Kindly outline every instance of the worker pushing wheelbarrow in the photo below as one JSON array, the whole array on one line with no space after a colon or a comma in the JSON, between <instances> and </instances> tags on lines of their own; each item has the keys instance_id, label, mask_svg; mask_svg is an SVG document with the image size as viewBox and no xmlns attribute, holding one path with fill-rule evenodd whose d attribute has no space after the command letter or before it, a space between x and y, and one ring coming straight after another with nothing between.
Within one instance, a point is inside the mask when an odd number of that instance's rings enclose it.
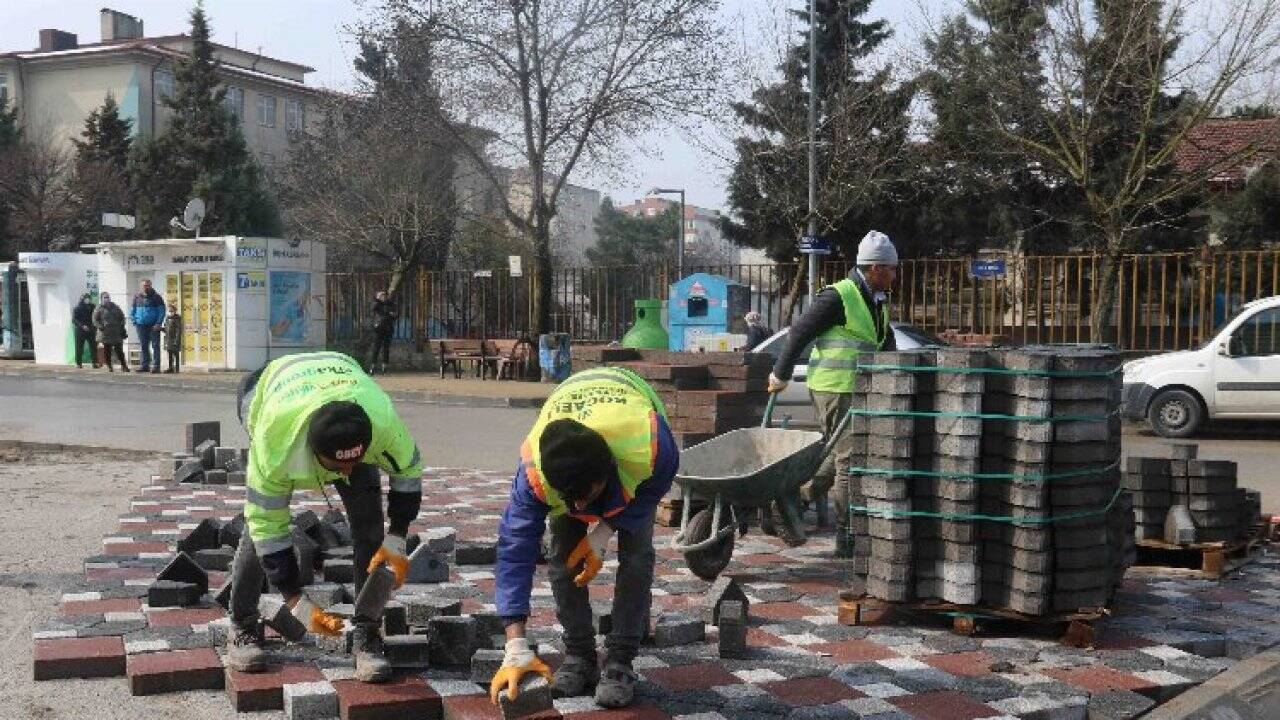
<instances>
[{"instance_id":1,"label":"worker pushing wheelbarrow","mask_svg":"<svg viewBox=\"0 0 1280 720\"><path fill-rule=\"evenodd\" d=\"M671 541L670 547L684 554L691 570L700 578L712 581L724 570L732 556L736 534L745 532L755 511L764 510L767 517L771 503L777 502L783 523L803 542L804 532L798 504L799 488L813 476L848 425L849 415L845 416L824 444L822 433L773 427L772 416L777 396L771 393L760 427L734 430L684 450L675 482L681 489L682 505L680 530ZM691 512L695 504L704 505L696 514Z\"/></svg>"}]
</instances>

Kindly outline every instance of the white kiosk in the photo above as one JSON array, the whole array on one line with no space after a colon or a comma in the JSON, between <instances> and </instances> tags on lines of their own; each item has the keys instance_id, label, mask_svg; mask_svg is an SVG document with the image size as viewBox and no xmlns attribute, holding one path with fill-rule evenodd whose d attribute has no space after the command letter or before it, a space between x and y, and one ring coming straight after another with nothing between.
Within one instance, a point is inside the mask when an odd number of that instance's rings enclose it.
<instances>
[{"instance_id":1,"label":"white kiosk","mask_svg":"<svg viewBox=\"0 0 1280 720\"><path fill-rule=\"evenodd\" d=\"M26 273L35 361L39 364L54 365L75 365L74 329L71 314L83 294L90 293L96 305L98 293L98 260L94 255L75 253L22 253L18 257L19 269ZM91 362L92 358L85 357L84 361Z\"/></svg>"},{"instance_id":2,"label":"white kiosk","mask_svg":"<svg viewBox=\"0 0 1280 720\"><path fill-rule=\"evenodd\" d=\"M326 264L325 245L310 241L227 236L202 238L112 242L89 246L97 251L98 282L128 314L130 302L142 279L150 279L169 307L176 307L182 315L184 326L182 366L186 368L252 370L279 356L299 351L323 349L326 343ZM128 326L131 350L138 348L132 324Z\"/></svg>"}]
</instances>

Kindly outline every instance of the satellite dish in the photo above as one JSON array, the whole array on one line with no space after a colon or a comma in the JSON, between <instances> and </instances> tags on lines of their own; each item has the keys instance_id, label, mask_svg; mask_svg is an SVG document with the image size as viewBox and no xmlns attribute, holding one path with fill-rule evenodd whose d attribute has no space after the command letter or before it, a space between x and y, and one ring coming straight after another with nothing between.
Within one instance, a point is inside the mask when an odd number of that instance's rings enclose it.
<instances>
[{"instance_id":1,"label":"satellite dish","mask_svg":"<svg viewBox=\"0 0 1280 720\"><path fill-rule=\"evenodd\" d=\"M206 205L202 198L192 198L185 207L182 220L174 216L169 223L171 227L182 229L195 233L195 238L199 238L200 227L206 215Z\"/></svg>"},{"instance_id":2,"label":"satellite dish","mask_svg":"<svg viewBox=\"0 0 1280 720\"><path fill-rule=\"evenodd\" d=\"M190 229L197 230L205 217L206 211L205 202L200 198L193 198L188 203L185 208L183 217L184 223Z\"/></svg>"}]
</instances>

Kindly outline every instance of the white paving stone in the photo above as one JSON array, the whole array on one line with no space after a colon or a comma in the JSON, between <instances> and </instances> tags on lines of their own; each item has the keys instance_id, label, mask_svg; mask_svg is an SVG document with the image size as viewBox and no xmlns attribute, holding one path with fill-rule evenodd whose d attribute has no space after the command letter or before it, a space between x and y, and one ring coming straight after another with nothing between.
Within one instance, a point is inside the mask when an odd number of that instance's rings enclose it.
<instances>
[{"instance_id":1,"label":"white paving stone","mask_svg":"<svg viewBox=\"0 0 1280 720\"><path fill-rule=\"evenodd\" d=\"M750 683L760 683L777 681L786 679L781 674L769 669L756 669L752 670L743 670L732 673L745 682Z\"/></svg>"},{"instance_id":2,"label":"white paving stone","mask_svg":"<svg viewBox=\"0 0 1280 720\"><path fill-rule=\"evenodd\" d=\"M878 698L882 699L911 694L910 692L896 685L889 683L876 683L866 685L854 686L854 689L872 698Z\"/></svg>"}]
</instances>

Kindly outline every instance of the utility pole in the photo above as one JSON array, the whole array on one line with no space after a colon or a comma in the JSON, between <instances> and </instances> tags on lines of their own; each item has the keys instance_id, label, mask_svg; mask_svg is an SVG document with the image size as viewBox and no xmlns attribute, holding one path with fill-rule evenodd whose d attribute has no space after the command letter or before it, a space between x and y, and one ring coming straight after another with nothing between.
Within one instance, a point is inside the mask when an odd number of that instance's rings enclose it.
<instances>
[{"instance_id":1,"label":"utility pole","mask_svg":"<svg viewBox=\"0 0 1280 720\"><path fill-rule=\"evenodd\" d=\"M808 116L808 211L807 234L810 238L816 238L818 234L817 209L817 154L816 135L817 113L817 23L816 0L809 0L809 79ZM808 253L808 290L811 298L818 293L818 254Z\"/></svg>"}]
</instances>

